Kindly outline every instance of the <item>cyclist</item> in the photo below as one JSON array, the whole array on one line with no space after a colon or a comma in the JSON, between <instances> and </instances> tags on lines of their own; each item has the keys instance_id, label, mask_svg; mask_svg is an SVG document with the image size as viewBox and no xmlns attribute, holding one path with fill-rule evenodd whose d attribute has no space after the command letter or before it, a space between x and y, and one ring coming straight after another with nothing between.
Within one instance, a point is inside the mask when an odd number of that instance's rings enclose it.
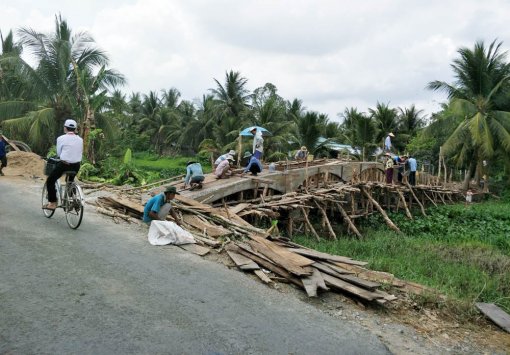
<instances>
[{"instance_id":1,"label":"cyclist","mask_svg":"<svg viewBox=\"0 0 510 355\"><path fill-rule=\"evenodd\" d=\"M64 124L64 135L59 136L57 139L57 155L60 159L52 173L47 178L46 184L48 191L48 199L49 203L42 207L45 209L53 210L57 208L57 198L55 184L58 179L67 171L73 171L78 172L80 168L80 164L82 159L83 149L83 139L76 134L77 124L75 120L67 119ZM74 175L69 177L69 181L74 181Z\"/></svg>"}]
</instances>

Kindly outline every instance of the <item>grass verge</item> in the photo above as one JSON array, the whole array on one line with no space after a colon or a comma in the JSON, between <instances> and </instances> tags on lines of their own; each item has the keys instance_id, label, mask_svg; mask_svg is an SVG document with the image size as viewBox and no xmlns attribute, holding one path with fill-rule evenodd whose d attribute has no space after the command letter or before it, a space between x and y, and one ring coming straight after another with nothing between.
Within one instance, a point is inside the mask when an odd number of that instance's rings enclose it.
<instances>
[{"instance_id":1,"label":"grass verge","mask_svg":"<svg viewBox=\"0 0 510 355\"><path fill-rule=\"evenodd\" d=\"M389 217L404 231L402 236L388 230L381 217L375 216L368 219L361 228L365 239L341 238L337 241L325 240L318 242L313 238L306 236L296 236L295 241L303 245L332 254L343 255L370 262L369 267L378 270L389 272L402 279L413 281L435 288L445 295L468 314L472 311L474 302L493 302L510 313L510 202L487 202L466 207L462 205L444 206L429 209L427 217L416 216L412 221L399 214L394 214Z\"/></svg>"}]
</instances>

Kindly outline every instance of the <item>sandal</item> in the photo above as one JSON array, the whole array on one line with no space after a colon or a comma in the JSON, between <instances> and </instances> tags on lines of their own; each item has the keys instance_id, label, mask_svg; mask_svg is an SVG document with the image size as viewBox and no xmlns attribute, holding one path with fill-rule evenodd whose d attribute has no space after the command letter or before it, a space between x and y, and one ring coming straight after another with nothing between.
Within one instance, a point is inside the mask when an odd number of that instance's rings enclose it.
<instances>
[{"instance_id":1,"label":"sandal","mask_svg":"<svg viewBox=\"0 0 510 355\"><path fill-rule=\"evenodd\" d=\"M49 203L47 204L42 206L42 209L50 210L52 211L56 210L57 207L51 208L47 206L51 205Z\"/></svg>"}]
</instances>

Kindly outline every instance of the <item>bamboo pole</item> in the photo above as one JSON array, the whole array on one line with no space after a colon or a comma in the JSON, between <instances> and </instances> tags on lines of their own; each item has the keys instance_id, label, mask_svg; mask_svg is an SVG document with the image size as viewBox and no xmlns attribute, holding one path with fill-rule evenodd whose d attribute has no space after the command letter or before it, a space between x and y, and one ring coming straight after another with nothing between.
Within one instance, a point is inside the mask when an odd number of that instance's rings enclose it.
<instances>
[{"instance_id":1,"label":"bamboo pole","mask_svg":"<svg viewBox=\"0 0 510 355\"><path fill-rule=\"evenodd\" d=\"M399 233L402 233L398 227L393 223L384 210L374 199L370 194L368 191L367 191L362 187L360 187L360 189L363 193L382 215L386 223L390 228Z\"/></svg>"},{"instance_id":2,"label":"bamboo pole","mask_svg":"<svg viewBox=\"0 0 510 355\"><path fill-rule=\"evenodd\" d=\"M403 203L403 204L407 217L412 220L413 218L413 217L405 201L405 198L402 192L403 191L397 190L398 195L399 193L400 198Z\"/></svg>"},{"instance_id":3,"label":"bamboo pole","mask_svg":"<svg viewBox=\"0 0 510 355\"><path fill-rule=\"evenodd\" d=\"M334 232L326 213L324 209L315 199L314 201L315 203L321 212L323 216L323 219L326 225L331 236L334 240L337 240L336 234Z\"/></svg>"},{"instance_id":4,"label":"bamboo pole","mask_svg":"<svg viewBox=\"0 0 510 355\"><path fill-rule=\"evenodd\" d=\"M423 215L423 216L427 216L426 215L424 207L415 194L412 188L409 183L406 182L406 185L409 189L416 202L417 202L420 207L421 211Z\"/></svg>"},{"instance_id":5,"label":"bamboo pole","mask_svg":"<svg viewBox=\"0 0 510 355\"><path fill-rule=\"evenodd\" d=\"M316 231L313 226L310 222L308 218L307 213L304 207L300 207L301 210L303 214L305 222L308 227L317 240L320 241L320 237Z\"/></svg>"},{"instance_id":6,"label":"bamboo pole","mask_svg":"<svg viewBox=\"0 0 510 355\"><path fill-rule=\"evenodd\" d=\"M341 205L341 204L338 203L336 204L339 210L342 215L343 219L348 223L348 227L355 233L357 237L361 239L362 237L361 233L359 231L352 221L349 217L348 215Z\"/></svg>"},{"instance_id":7,"label":"bamboo pole","mask_svg":"<svg viewBox=\"0 0 510 355\"><path fill-rule=\"evenodd\" d=\"M434 206L437 207L437 205L435 201L425 192L427 191L423 191L423 193L425 196L426 197L430 200L428 201L431 201Z\"/></svg>"}]
</instances>

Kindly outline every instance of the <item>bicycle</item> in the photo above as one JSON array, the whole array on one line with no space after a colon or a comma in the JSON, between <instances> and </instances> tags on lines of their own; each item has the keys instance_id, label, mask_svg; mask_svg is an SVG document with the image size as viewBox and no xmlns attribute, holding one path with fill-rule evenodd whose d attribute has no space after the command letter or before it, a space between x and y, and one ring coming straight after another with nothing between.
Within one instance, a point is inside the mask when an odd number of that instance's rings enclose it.
<instances>
[{"instance_id":1,"label":"bicycle","mask_svg":"<svg viewBox=\"0 0 510 355\"><path fill-rule=\"evenodd\" d=\"M84 210L84 196L81 188L77 182L68 180L72 176L74 176L78 173L74 171L64 171L66 183L63 186L58 179L55 184L57 195L57 208L61 208L64 210L67 223L71 229L77 229L80 225L82 221ZM43 187L42 196L42 206L44 207L48 202L48 194L46 182ZM55 210L43 208L43 213L46 218L50 218L54 215ZM50 163L48 161L45 172L47 176L50 172L48 166ZM56 164L57 160L52 159L52 163Z\"/></svg>"}]
</instances>

